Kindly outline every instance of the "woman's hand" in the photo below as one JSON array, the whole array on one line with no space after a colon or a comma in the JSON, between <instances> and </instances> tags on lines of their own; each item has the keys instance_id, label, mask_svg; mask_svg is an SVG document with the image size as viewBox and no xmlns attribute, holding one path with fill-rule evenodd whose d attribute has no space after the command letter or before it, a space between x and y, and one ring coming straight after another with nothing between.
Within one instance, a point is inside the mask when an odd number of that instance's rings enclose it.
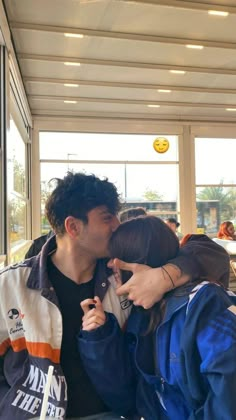
<instances>
[{"instance_id":1,"label":"woman's hand","mask_svg":"<svg viewBox=\"0 0 236 420\"><path fill-rule=\"evenodd\" d=\"M85 299L85 300L81 302L81 307L84 313L84 315L82 319L82 329L87 331L91 331L105 324L106 320L106 315L103 309L103 307L99 297L95 296L94 299ZM94 306L91 310L90 306L92 305Z\"/></svg>"}]
</instances>

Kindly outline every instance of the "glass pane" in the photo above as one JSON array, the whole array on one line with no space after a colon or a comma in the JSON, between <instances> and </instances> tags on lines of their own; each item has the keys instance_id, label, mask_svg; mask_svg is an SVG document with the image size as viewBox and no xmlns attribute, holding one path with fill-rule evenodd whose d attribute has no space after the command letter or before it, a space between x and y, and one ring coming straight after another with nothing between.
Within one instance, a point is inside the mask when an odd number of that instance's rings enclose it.
<instances>
[{"instance_id":1,"label":"glass pane","mask_svg":"<svg viewBox=\"0 0 236 420\"><path fill-rule=\"evenodd\" d=\"M127 201L130 200L157 201L177 201L178 193L178 165L172 164L170 165L166 164L159 165L151 164L127 164L126 173L126 180L127 188L126 197Z\"/></svg>"},{"instance_id":2,"label":"glass pane","mask_svg":"<svg viewBox=\"0 0 236 420\"><path fill-rule=\"evenodd\" d=\"M236 183L236 173L235 169L236 153L236 139L210 138L195 138L195 151L196 173L196 184L206 185L209 184L232 184Z\"/></svg>"},{"instance_id":3,"label":"glass pane","mask_svg":"<svg viewBox=\"0 0 236 420\"><path fill-rule=\"evenodd\" d=\"M178 161L178 157L177 136L155 135L104 134L84 133L70 133L40 132L40 159L75 160L105 160L112 161L116 160L131 161ZM153 145L154 141L157 137L166 138L169 142L169 149L164 153L157 153L154 149Z\"/></svg>"},{"instance_id":4,"label":"glass pane","mask_svg":"<svg viewBox=\"0 0 236 420\"><path fill-rule=\"evenodd\" d=\"M41 229L42 233L46 233L49 229L49 225L44 215L45 202L50 192L56 185L49 182L53 176L61 178L66 175L68 169L77 172L81 171L88 174L92 173L101 178L106 177L115 184L121 196L122 200L127 202L126 206L142 206L153 213L163 218L176 216L178 206L178 165L172 164L164 164L160 165L152 164L116 164L112 163L102 164L88 164L84 163L80 164L45 163L41 163Z\"/></svg>"},{"instance_id":5,"label":"glass pane","mask_svg":"<svg viewBox=\"0 0 236 420\"><path fill-rule=\"evenodd\" d=\"M25 144L15 124L13 119L10 120L10 129L8 133L7 140L7 154L8 176L8 191L14 191L20 194L25 197L26 193L25 172L26 165L25 156Z\"/></svg>"},{"instance_id":6,"label":"glass pane","mask_svg":"<svg viewBox=\"0 0 236 420\"><path fill-rule=\"evenodd\" d=\"M10 228L10 244L11 248L21 246L23 241L25 241L26 237L26 204L25 200L15 193L10 193L8 203L8 213Z\"/></svg>"},{"instance_id":7,"label":"glass pane","mask_svg":"<svg viewBox=\"0 0 236 420\"><path fill-rule=\"evenodd\" d=\"M224 221L231 220L236 227L236 186L227 188L222 186L210 187L203 188L196 188L197 212L197 225L199 233L205 233L212 237L215 237L218 231L220 223Z\"/></svg>"},{"instance_id":8,"label":"glass pane","mask_svg":"<svg viewBox=\"0 0 236 420\"><path fill-rule=\"evenodd\" d=\"M21 245L15 246L11 249L9 261L12 265L13 264L17 262L22 261L25 259L25 255L29 248L31 243L30 241L25 241L20 244Z\"/></svg>"},{"instance_id":9,"label":"glass pane","mask_svg":"<svg viewBox=\"0 0 236 420\"><path fill-rule=\"evenodd\" d=\"M1 270L5 267L6 263L6 255L0 255L0 270Z\"/></svg>"}]
</instances>

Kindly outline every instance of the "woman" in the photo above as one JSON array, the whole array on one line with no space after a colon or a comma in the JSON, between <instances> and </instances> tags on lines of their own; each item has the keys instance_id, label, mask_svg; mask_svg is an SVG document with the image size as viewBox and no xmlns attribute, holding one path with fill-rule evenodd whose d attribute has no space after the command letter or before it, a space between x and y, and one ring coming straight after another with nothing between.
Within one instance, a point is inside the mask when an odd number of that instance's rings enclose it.
<instances>
[{"instance_id":1,"label":"woman","mask_svg":"<svg viewBox=\"0 0 236 420\"><path fill-rule=\"evenodd\" d=\"M84 310L83 329L78 340L80 353L89 376L106 403L110 408L122 415L143 417L147 420L167 419L181 420L200 419L229 420L235 418L236 408L236 365L235 361L236 349L236 308L232 303L233 299L219 285L199 280L196 284L189 284L184 288L174 289L150 310L134 306L128 321L126 333L122 333L114 316L103 311L102 304L98 298L85 300L82 304ZM159 267L175 256L178 250L178 239L165 223L153 216L146 216L128 221L120 225L110 240L109 248L111 257L146 264L152 267ZM169 283L169 272L163 269L163 275ZM123 271L123 282L129 277L129 273ZM89 305L94 304L97 306L91 309Z\"/></svg>"},{"instance_id":2,"label":"woman","mask_svg":"<svg viewBox=\"0 0 236 420\"><path fill-rule=\"evenodd\" d=\"M219 228L219 230L217 234L217 236L219 239L232 240L236 240L236 236L234 226L232 222L230 221L224 221L226 222L222 222Z\"/></svg>"}]
</instances>

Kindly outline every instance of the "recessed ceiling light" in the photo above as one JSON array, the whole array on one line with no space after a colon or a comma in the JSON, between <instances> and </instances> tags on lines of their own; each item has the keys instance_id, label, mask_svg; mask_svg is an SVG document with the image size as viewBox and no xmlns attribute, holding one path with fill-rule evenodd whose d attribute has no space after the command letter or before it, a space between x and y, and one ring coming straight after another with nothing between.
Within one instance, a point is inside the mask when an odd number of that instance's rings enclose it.
<instances>
[{"instance_id":1,"label":"recessed ceiling light","mask_svg":"<svg viewBox=\"0 0 236 420\"><path fill-rule=\"evenodd\" d=\"M68 83L64 83L64 86L67 87L79 87L79 84Z\"/></svg>"},{"instance_id":2,"label":"recessed ceiling light","mask_svg":"<svg viewBox=\"0 0 236 420\"><path fill-rule=\"evenodd\" d=\"M85 36L83 34L69 33L64 33L65 38L66 37L77 38L82 38Z\"/></svg>"},{"instance_id":3,"label":"recessed ceiling light","mask_svg":"<svg viewBox=\"0 0 236 420\"><path fill-rule=\"evenodd\" d=\"M72 104L76 104L77 102L78 101L70 100L64 100L64 103Z\"/></svg>"},{"instance_id":4,"label":"recessed ceiling light","mask_svg":"<svg viewBox=\"0 0 236 420\"><path fill-rule=\"evenodd\" d=\"M188 44L187 43L186 48L192 49L196 49L201 50L205 47L201 45Z\"/></svg>"},{"instance_id":5,"label":"recessed ceiling light","mask_svg":"<svg viewBox=\"0 0 236 420\"><path fill-rule=\"evenodd\" d=\"M226 108L226 111L236 112L236 108Z\"/></svg>"},{"instance_id":6,"label":"recessed ceiling light","mask_svg":"<svg viewBox=\"0 0 236 420\"><path fill-rule=\"evenodd\" d=\"M146 105L151 108L159 108L160 106L161 105L150 104Z\"/></svg>"},{"instance_id":7,"label":"recessed ceiling light","mask_svg":"<svg viewBox=\"0 0 236 420\"><path fill-rule=\"evenodd\" d=\"M170 70L169 69L170 73L177 74L185 74L186 72L182 70Z\"/></svg>"},{"instance_id":8,"label":"recessed ceiling light","mask_svg":"<svg viewBox=\"0 0 236 420\"><path fill-rule=\"evenodd\" d=\"M158 89L158 92L163 93L169 93L172 91L168 89Z\"/></svg>"},{"instance_id":9,"label":"recessed ceiling light","mask_svg":"<svg viewBox=\"0 0 236 420\"><path fill-rule=\"evenodd\" d=\"M80 66L80 63L76 62L64 62L64 65L71 66Z\"/></svg>"},{"instance_id":10,"label":"recessed ceiling light","mask_svg":"<svg viewBox=\"0 0 236 420\"><path fill-rule=\"evenodd\" d=\"M219 11L213 10L209 10L208 13L210 15L218 16L223 17L227 17L229 14L229 12Z\"/></svg>"}]
</instances>

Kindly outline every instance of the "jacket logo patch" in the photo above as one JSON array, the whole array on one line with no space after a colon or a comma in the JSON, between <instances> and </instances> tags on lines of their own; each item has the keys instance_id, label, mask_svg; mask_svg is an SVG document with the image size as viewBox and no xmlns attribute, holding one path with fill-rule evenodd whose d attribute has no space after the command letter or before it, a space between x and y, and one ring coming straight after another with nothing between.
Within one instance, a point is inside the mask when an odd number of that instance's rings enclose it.
<instances>
[{"instance_id":1,"label":"jacket logo patch","mask_svg":"<svg viewBox=\"0 0 236 420\"><path fill-rule=\"evenodd\" d=\"M8 317L13 320L14 319L18 319L20 315L20 313L17 309L13 308L14 309L10 309L8 312Z\"/></svg>"},{"instance_id":2,"label":"jacket logo patch","mask_svg":"<svg viewBox=\"0 0 236 420\"><path fill-rule=\"evenodd\" d=\"M15 308L13 308L9 310L7 314L8 314L9 319L16 321L14 326L10 328L9 332L11 336L20 332L25 332L22 321L23 317L24 319L24 314L20 313L22 312Z\"/></svg>"},{"instance_id":3,"label":"jacket logo patch","mask_svg":"<svg viewBox=\"0 0 236 420\"><path fill-rule=\"evenodd\" d=\"M123 300L120 302L121 309L124 310L128 308L132 305L132 304L131 300L130 302L127 298Z\"/></svg>"},{"instance_id":4,"label":"jacket logo patch","mask_svg":"<svg viewBox=\"0 0 236 420\"><path fill-rule=\"evenodd\" d=\"M19 319L23 319L24 318L24 314L19 311L18 309L14 308L13 308L9 310L8 313L8 317L13 320L16 319L21 318Z\"/></svg>"},{"instance_id":5,"label":"jacket logo patch","mask_svg":"<svg viewBox=\"0 0 236 420\"><path fill-rule=\"evenodd\" d=\"M236 315L236 306L235 305L231 305L231 306L227 308L227 309Z\"/></svg>"}]
</instances>

